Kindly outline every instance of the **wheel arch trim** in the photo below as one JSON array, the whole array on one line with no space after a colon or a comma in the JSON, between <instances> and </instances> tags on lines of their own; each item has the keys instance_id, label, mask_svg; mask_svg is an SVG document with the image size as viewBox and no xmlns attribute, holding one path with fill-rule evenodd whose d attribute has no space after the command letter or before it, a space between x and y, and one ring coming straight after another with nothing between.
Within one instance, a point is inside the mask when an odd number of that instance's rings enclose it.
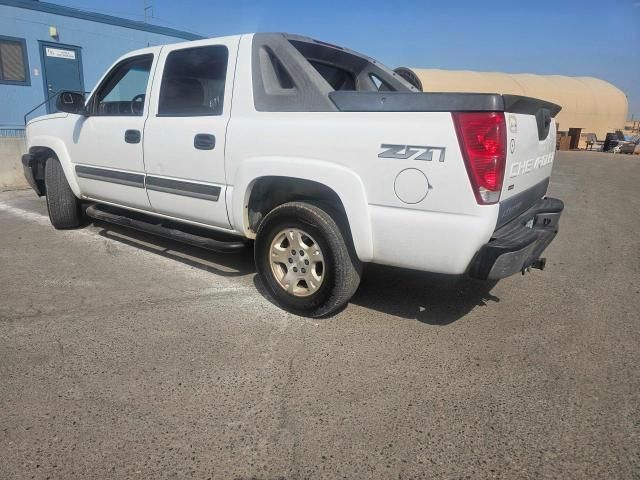
<instances>
[{"instance_id":1,"label":"wheel arch trim","mask_svg":"<svg viewBox=\"0 0 640 480\"><path fill-rule=\"evenodd\" d=\"M267 177L281 177L318 183L332 190L342 202L348 220L354 246L359 259L364 262L371 261L373 257L373 248L371 226L366 193L360 177L353 171L343 166L328 162L302 158L278 157L261 157L244 160L235 172L233 184L233 195L228 205L229 215L233 228L249 238L255 238L255 233L249 228L248 207L252 190L258 180Z\"/></svg>"},{"instance_id":2,"label":"wheel arch trim","mask_svg":"<svg viewBox=\"0 0 640 480\"><path fill-rule=\"evenodd\" d=\"M29 139L28 149L29 153L36 154L43 149L49 149L54 153L61 165L68 183L74 194L79 198L83 195L78 184L68 151L63 141L55 137L47 136L37 136Z\"/></svg>"}]
</instances>

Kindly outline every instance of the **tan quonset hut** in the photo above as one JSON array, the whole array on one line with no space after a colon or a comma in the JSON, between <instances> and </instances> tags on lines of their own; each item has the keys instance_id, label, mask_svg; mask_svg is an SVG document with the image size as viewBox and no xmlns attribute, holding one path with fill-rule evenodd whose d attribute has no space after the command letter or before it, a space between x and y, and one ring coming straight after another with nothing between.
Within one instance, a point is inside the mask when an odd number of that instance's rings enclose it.
<instances>
[{"instance_id":1,"label":"tan quonset hut","mask_svg":"<svg viewBox=\"0 0 640 480\"><path fill-rule=\"evenodd\" d=\"M562 110L556 118L560 131L567 131L571 128L582 128L582 134L595 132L599 139L604 139L606 133L623 129L627 120L628 104L625 94L615 86L605 81L591 77L573 77L554 75L514 74L491 72L462 71L400 67L395 71L425 92L468 92L514 94L538 98L562 105Z\"/></svg>"}]
</instances>

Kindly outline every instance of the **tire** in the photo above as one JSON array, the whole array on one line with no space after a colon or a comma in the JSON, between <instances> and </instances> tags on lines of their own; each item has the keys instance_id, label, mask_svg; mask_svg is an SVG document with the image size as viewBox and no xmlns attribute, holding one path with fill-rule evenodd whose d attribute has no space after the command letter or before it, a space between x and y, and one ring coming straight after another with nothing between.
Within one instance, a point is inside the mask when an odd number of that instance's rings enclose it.
<instances>
[{"instance_id":1,"label":"tire","mask_svg":"<svg viewBox=\"0 0 640 480\"><path fill-rule=\"evenodd\" d=\"M49 217L52 225L57 229L70 229L79 227L82 222L82 215L80 206L80 202L74 194L68 183L63 170L58 160L53 157L46 159L45 170L45 183L46 199Z\"/></svg>"},{"instance_id":2,"label":"tire","mask_svg":"<svg viewBox=\"0 0 640 480\"><path fill-rule=\"evenodd\" d=\"M290 202L277 207L270 212L260 224L256 237L254 253L257 270L267 290L280 306L290 312L309 317L324 317L337 312L349 301L357 289L360 282L362 267L353 247L346 220L342 220L342 215L327 207L305 202Z\"/></svg>"}]
</instances>

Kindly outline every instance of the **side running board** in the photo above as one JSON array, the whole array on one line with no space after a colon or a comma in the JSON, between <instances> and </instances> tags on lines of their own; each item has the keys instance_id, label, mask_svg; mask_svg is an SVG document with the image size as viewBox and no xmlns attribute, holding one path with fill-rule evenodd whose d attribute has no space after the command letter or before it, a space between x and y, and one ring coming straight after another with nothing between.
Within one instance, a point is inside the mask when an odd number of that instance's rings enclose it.
<instances>
[{"instance_id":1,"label":"side running board","mask_svg":"<svg viewBox=\"0 0 640 480\"><path fill-rule=\"evenodd\" d=\"M205 236L198 235L162 225L152 223L142 220L133 218L100 208L98 205L91 205L86 210L87 215L95 219L122 226L176 241L213 251L223 253L237 252L246 248L246 243L241 241L221 241Z\"/></svg>"}]
</instances>

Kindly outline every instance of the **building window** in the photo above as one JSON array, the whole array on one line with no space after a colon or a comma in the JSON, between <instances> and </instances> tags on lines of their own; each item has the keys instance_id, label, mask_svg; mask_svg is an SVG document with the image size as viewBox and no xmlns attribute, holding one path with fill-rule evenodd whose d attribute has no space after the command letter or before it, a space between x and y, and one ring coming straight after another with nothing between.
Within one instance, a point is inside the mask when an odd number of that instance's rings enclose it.
<instances>
[{"instance_id":1,"label":"building window","mask_svg":"<svg viewBox=\"0 0 640 480\"><path fill-rule=\"evenodd\" d=\"M11 37L0 36L0 84L23 85L30 85L29 70L25 40Z\"/></svg>"}]
</instances>

